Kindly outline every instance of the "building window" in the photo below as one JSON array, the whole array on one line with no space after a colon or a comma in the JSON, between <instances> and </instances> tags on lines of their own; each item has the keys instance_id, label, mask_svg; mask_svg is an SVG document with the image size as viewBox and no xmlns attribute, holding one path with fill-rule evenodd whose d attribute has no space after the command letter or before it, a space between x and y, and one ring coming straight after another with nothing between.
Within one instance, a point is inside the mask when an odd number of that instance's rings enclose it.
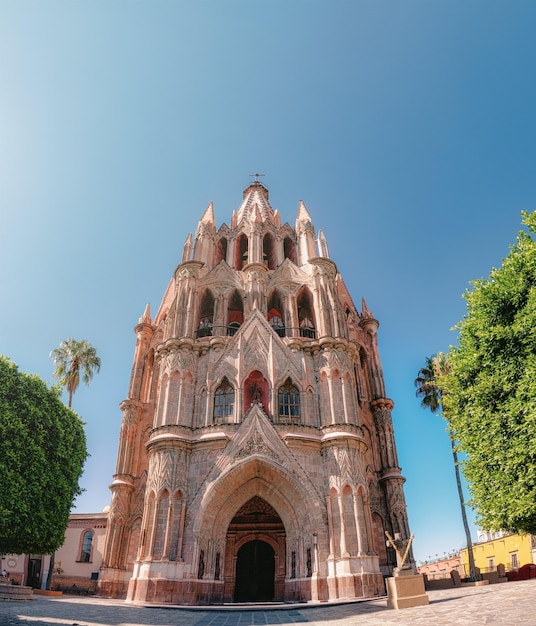
<instances>
[{"instance_id":1,"label":"building window","mask_svg":"<svg viewBox=\"0 0 536 626\"><path fill-rule=\"evenodd\" d=\"M517 552L513 552L511 553L510 554L510 568L513 569L518 569L519 566L518 561L518 554Z\"/></svg>"},{"instance_id":2,"label":"building window","mask_svg":"<svg viewBox=\"0 0 536 626\"><path fill-rule=\"evenodd\" d=\"M488 571L494 571L495 567L494 561L494 557L488 557Z\"/></svg>"},{"instance_id":3,"label":"building window","mask_svg":"<svg viewBox=\"0 0 536 626\"><path fill-rule=\"evenodd\" d=\"M280 386L278 395L279 399L279 409L278 413L280 418L300 418L300 400L299 391L296 386L293 385L290 379L287 379L286 383L281 388Z\"/></svg>"},{"instance_id":4,"label":"building window","mask_svg":"<svg viewBox=\"0 0 536 626\"><path fill-rule=\"evenodd\" d=\"M229 421L228 418L232 418L234 411L234 395L235 397L234 389L228 382L227 378L224 378L222 382L215 392L214 401L214 409L213 416L215 421L223 422L224 421Z\"/></svg>"},{"instance_id":5,"label":"building window","mask_svg":"<svg viewBox=\"0 0 536 626\"><path fill-rule=\"evenodd\" d=\"M312 320L309 318L304 318L300 323L300 336L304 338L308 338L315 339L315 329Z\"/></svg>"},{"instance_id":6,"label":"building window","mask_svg":"<svg viewBox=\"0 0 536 626\"><path fill-rule=\"evenodd\" d=\"M93 536L93 531L87 531L83 534L81 551L79 561L82 562L90 562L91 558L91 552Z\"/></svg>"}]
</instances>

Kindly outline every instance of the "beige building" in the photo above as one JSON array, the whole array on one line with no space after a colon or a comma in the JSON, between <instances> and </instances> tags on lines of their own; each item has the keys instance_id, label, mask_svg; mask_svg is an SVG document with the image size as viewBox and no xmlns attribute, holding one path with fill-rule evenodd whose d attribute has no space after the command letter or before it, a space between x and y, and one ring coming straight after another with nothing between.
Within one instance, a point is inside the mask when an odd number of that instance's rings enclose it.
<instances>
[{"instance_id":1,"label":"beige building","mask_svg":"<svg viewBox=\"0 0 536 626\"><path fill-rule=\"evenodd\" d=\"M135 329L136 344L128 397L121 405L123 416L99 590L104 594L141 602L199 603L284 600L321 600L369 596L384 592L383 577L391 572L395 556L386 550L384 530L409 538L402 474L398 463L391 414L393 403L386 395L376 336L379 324L364 303L358 312L330 254L324 233L316 233L305 205L300 201L295 226L281 223L279 212L271 208L268 189L257 180L244 189L243 198L228 224L217 226L212 204L203 213L195 235L187 238L180 261L154 318L148 306Z\"/></svg>"},{"instance_id":2,"label":"beige building","mask_svg":"<svg viewBox=\"0 0 536 626\"><path fill-rule=\"evenodd\" d=\"M461 554L457 552L444 557L428 561L418 566L418 573L426 575L428 580L441 580L446 579L450 580L452 571L456 571L462 579L467 575L464 566Z\"/></svg>"},{"instance_id":3,"label":"beige building","mask_svg":"<svg viewBox=\"0 0 536 626\"><path fill-rule=\"evenodd\" d=\"M76 586L92 592L96 590L97 582L102 562L107 520L107 512L93 514L71 514L65 533L65 539L63 545L56 551L51 588L55 589ZM33 555L6 555L2 557L2 568L8 573L9 579L23 585L27 585L38 589L45 588L46 581L50 564L50 555L31 554Z\"/></svg>"}]
</instances>

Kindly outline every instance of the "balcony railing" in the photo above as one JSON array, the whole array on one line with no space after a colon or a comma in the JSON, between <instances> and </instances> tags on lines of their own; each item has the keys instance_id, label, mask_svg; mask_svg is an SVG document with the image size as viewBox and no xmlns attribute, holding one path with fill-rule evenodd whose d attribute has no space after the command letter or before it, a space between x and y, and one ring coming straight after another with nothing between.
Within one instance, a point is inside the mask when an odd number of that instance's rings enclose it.
<instances>
[{"instance_id":1,"label":"balcony railing","mask_svg":"<svg viewBox=\"0 0 536 626\"><path fill-rule=\"evenodd\" d=\"M195 333L196 338L203 338L215 336L234 336L240 327L240 325L233 324L228 326L214 326L209 324L205 324L197 329ZM289 327L274 325L272 325L272 328L277 335L281 337L299 337L303 339L316 339L317 333L315 329L307 327Z\"/></svg>"}]
</instances>

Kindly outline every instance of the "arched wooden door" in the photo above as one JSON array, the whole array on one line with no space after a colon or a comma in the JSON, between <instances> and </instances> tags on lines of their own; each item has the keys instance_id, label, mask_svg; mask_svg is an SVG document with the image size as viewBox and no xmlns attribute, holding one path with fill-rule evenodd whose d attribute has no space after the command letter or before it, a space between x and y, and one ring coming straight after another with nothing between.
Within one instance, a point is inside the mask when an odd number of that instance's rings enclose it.
<instances>
[{"instance_id":1,"label":"arched wooden door","mask_svg":"<svg viewBox=\"0 0 536 626\"><path fill-rule=\"evenodd\" d=\"M285 589L286 538L284 526L277 512L263 499L256 496L247 502L235 515L227 531L226 550L224 578L225 582L224 597L226 602L245 602L280 601L284 599Z\"/></svg>"},{"instance_id":2,"label":"arched wooden door","mask_svg":"<svg viewBox=\"0 0 536 626\"><path fill-rule=\"evenodd\" d=\"M274 549L266 542L259 540L253 540L245 544L239 549L237 554L235 584L235 602L261 602L272 601L274 597L275 563L275 556Z\"/></svg>"}]
</instances>

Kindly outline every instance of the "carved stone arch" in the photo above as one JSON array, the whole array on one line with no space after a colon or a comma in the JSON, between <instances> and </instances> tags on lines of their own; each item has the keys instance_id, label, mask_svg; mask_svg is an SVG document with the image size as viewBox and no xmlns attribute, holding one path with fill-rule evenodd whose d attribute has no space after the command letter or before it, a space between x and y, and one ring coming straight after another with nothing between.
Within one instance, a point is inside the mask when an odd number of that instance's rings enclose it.
<instances>
[{"instance_id":1,"label":"carved stone arch","mask_svg":"<svg viewBox=\"0 0 536 626\"><path fill-rule=\"evenodd\" d=\"M218 236L225 236L228 238L232 237L231 236L231 230L227 224L226 223L222 223L217 232Z\"/></svg>"},{"instance_id":2,"label":"carved stone arch","mask_svg":"<svg viewBox=\"0 0 536 626\"><path fill-rule=\"evenodd\" d=\"M267 319L271 327L278 335L282 337L286 336L286 325L287 313L285 305L285 294L282 289L278 287L275 287L267 292Z\"/></svg>"},{"instance_id":3,"label":"carved stone arch","mask_svg":"<svg viewBox=\"0 0 536 626\"><path fill-rule=\"evenodd\" d=\"M262 241L263 255L263 262L268 269L272 270L276 269L277 263L277 257L275 243L275 238L274 233L269 230L264 233Z\"/></svg>"},{"instance_id":4,"label":"carved stone arch","mask_svg":"<svg viewBox=\"0 0 536 626\"><path fill-rule=\"evenodd\" d=\"M196 325L196 337L200 338L208 336L212 336L215 314L215 308L217 296L210 287L206 286L200 292L198 302L198 307Z\"/></svg>"},{"instance_id":5,"label":"carved stone arch","mask_svg":"<svg viewBox=\"0 0 536 626\"><path fill-rule=\"evenodd\" d=\"M227 329L227 335L231 336L235 334L238 329L244 323L244 293L240 291L237 287L235 287L226 293L227 309L225 313L225 322Z\"/></svg>"},{"instance_id":6,"label":"carved stone arch","mask_svg":"<svg viewBox=\"0 0 536 626\"><path fill-rule=\"evenodd\" d=\"M348 476L346 476L344 481L341 485L340 491L342 495L349 494L353 493L353 485L351 481Z\"/></svg>"},{"instance_id":7,"label":"carved stone arch","mask_svg":"<svg viewBox=\"0 0 536 626\"><path fill-rule=\"evenodd\" d=\"M216 540L224 536L231 521L238 510L252 498L257 496L263 499L277 512L283 523L288 534L300 533L310 535L323 527L322 512L324 508L313 490L284 468L266 459L251 457L236 464L227 472L196 497L193 504L197 513L193 526L193 532L199 537L202 529Z\"/></svg>"},{"instance_id":8,"label":"carved stone arch","mask_svg":"<svg viewBox=\"0 0 536 626\"><path fill-rule=\"evenodd\" d=\"M300 336L304 338L315 338L317 326L313 295L307 285L302 285L297 292L295 296L296 307L297 309L297 319L299 328Z\"/></svg>"},{"instance_id":9,"label":"carved stone arch","mask_svg":"<svg viewBox=\"0 0 536 626\"><path fill-rule=\"evenodd\" d=\"M271 388L268 375L258 369L257 369L256 369L249 372L243 383L243 413L246 414L252 404L257 401L262 405L265 413L269 415L270 407L270 396Z\"/></svg>"},{"instance_id":10,"label":"carved stone arch","mask_svg":"<svg viewBox=\"0 0 536 626\"><path fill-rule=\"evenodd\" d=\"M289 232L288 234L284 234L283 239L283 248L284 258L288 259L296 265L298 264L297 255L296 243L295 236Z\"/></svg>"},{"instance_id":11,"label":"carved stone arch","mask_svg":"<svg viewBox=\"0 0 536 626\"><path fill-rule=\"evenodd\" d=\"M313 385L309 384L304 388L304 397L305 407L304 411L306 420L305 423L312 426L319 427L320 425L319 405L318 392Z\"/></svg>"},{"instance_id":12,"label":"carved stone arch","mask_svg":"<svg viewBox=\"0 0 536 626\"><path fill-rule=\"evenodd\" d=\"M236 238L235 243L235 250L234 269L240 271L248 264L249 260L249 242L248 235L242 231Z\"/></svg>"},{"instance_id":13,"label":"carved stone arch","mask_svg":"<svg viewBox=\"0 0 536 626\"><path fill-rule=\"evenodd\" d=\"M216 241L215 254L214 265L218 265L219 263L223 261L227 262L227 257L229 245L228 233L222 233L220 228Z\"/></svg>"},{"instance_id":14,"label":"carved stone arch","mask_svg":"<svg viewBox=\"0 0 536 626\"><path fill-rule=\"evenodd\" d=\"M263 541L268 544L275 550L277 549L278 545L271 535L261 532L255 532L244 536L236 542L235 547L238 551L242 546L251 541L255 540L259 540Z\"/></svg>"},{"instance_id":15,"label":"carved stone arch","mask_svg":"<svg viewBox=\"0 0 536 626\"><path fill-rule=\"evenodd\" d=\"M286 384L288 380L295 386L297 387L300 392L304 392L302 382L299 377L297 377L295 372L293 372L287 367L286 369L277 373L277 377L274 383L274 389L278 389L282 386Z\"/></svg>"},{"instance_id":16,"label":"carved stone arch","mask_svg":"<svg viewBox=\"0 0 536 626\"><path fill-rule=\"evenodd\" d=\"M366 484L366 483L361 480L355 484L354 489L355 494L358 495L362 496L364 498L369 499L369 495L368 488Z\"/></svg>"},{"instance_id":17,"label":"carved stone arch","mask_svg":"<svg viewBox=\"0 0 536 626\"><path fill-rule=\"evenodd\" d=\"M204 383L195 391L194 400L193 398L194 406L194 421L193 428L199 428L205 426L205 421L207 412L208 392L208 388L206 383Z\"/></svg>"}]
</instances>

